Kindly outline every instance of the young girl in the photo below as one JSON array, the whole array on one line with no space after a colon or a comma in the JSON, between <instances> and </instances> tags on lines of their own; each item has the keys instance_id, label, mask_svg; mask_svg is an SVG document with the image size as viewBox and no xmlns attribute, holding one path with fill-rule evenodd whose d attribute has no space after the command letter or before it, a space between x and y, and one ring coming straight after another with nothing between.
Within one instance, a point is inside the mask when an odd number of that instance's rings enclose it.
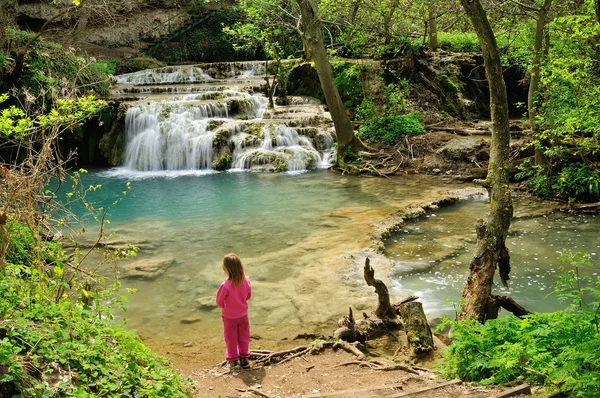
<instances>
[{"instance_id":1,"label":"young girl","mask_svg":"<svg viewBox=\"0 0 600 398\"><path fill-rule=\"evenodd\" d=\"M223 258L223 269L228 279L222 283L217 293L216 300L218 307L222 308L222 317L224 329L224 337L226 345L226 359L230 368L232 368L238 365L238 359L242 369L250 369L250 364L248 360L250 356L249 346L250 336L250 332L248 316L248 306L247 302L251 297L251 288L249 279L244 275L244 268L240 259L236 254L230 253Z\"/></svg>"}]
</instances>

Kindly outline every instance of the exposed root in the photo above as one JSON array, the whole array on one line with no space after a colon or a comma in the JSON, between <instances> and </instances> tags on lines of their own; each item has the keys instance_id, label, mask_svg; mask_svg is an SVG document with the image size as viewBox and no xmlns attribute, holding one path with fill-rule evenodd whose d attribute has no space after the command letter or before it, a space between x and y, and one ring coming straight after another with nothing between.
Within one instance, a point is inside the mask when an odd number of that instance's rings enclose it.
<instances>
[{"instance_id":1,"label":"exposed root","mask_svg":"<svg viewBox=\"0 0 600 398\"><path fill-rule=\"evenodd\" d=\"M360 362L361 361L365 360L366 356L357 348L355 344L348 343L344 341L339 341L335 342L321 342L313 344L309 346L301 346L286 350L280 351L256 350L251 351L251 357L254 361L254 364L258 366L266 366L280 364L284 363L298 357L302 357L309 354L315 355L326 349L334 349L332 350L342 349L356 356ZM226 365L226 360L218 365L221 366ZM311 369L313 367L309 367L307 371Z\"/></svg>"},{"instance_id":2,"label":"exposed root","mask_svg":"<svg viewBox=\"0 0 600 398\"><path fill-rule=\"evenodd\" d=\"M382 362L376 361L348 361L334 366L333 368L352 365L357 365L360 367L367 367L374 370L387 371L401 370L411 374L420 375L419 371L423 370L420 368L416 368L409 366L398 364L386 366Z\"/></svg>"}]
</instances>

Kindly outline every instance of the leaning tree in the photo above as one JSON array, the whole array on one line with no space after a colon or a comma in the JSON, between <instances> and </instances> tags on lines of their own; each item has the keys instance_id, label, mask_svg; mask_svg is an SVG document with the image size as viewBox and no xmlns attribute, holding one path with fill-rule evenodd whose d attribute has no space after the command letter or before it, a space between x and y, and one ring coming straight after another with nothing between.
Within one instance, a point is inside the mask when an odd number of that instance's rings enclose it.
<instances>
[{"instance_id":1,"label":"leaning tree","mask_svg":"<svg viewBox=\"0 0 600 398\"><path fill-rule=\"evenodd\" d=\"M498 266L502 282L506 287L510 270L509 253L505 243L513 211L512 199L509 184L509 117L506 88L503 76L500 54L495 36L480 0L460 0L463 7L479 39L489 86L492 127L492 138L487 177L482 183L488 191L490 199L490 211L486 220L480 220L476 226L477 236L477 247L475 255L470 264L470 273L462 294L462 318L472 318L483 322L487 319L492 300L491 292L496 266Z\"/></svg>"},{"instance_id":2,"label":"leaning tree","mask_svg":"<svg viewBox=\"0 0 600 398\"><path fill-rule=\"evenodd\" d=\"M350 147L356 151L364 148L364 144L358 138L354 133L352 124L335 83L331 66L329 62L323 40L321 21L319 17L318 10L315 0L296 0L301 10L301 17L299 25L299 29L304 45L307 58L314 62L327 105L331 115L335 128L337 137L338 146L336 163L343 168L346 148Z\"/></svg>"}]
</instances>

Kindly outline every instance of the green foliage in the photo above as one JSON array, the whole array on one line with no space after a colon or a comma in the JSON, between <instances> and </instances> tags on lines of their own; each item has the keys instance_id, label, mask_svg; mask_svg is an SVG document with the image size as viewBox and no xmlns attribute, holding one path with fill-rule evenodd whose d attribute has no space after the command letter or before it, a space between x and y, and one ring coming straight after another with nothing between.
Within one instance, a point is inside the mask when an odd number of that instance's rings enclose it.
<instances>
[{"instance_id":1,"label":"green foliage","mask_svg":"<svg viewBox=\"0 0 600 398\"><path fill-rule=\"evenodd\" d=\"M33 248L33 236L31 230L27 226L13 220L9 220L6 224L6 229L11 232L8 238L8 243L6 259L7 262L15 264L21 264L32 265L32 256L31 252ZM2 236L0 236L0 244L3 244Z\"/></svg>"},{"instance_id":2,"label":"green foliage","mask_svg":"<svg viewBox=\"0 0 600 398\"><path fill-rule=\"evenodd\" d=\"M468 32L469 33L462 32L458 33L454 32L438 32L438 42L441 49L456 52L480 52L480 44L476 34Z\"/></svg>"},{"instance_id":3,"label":"green foliage","mask_svg":"<svg viewBox=\"0 0 600 398\"><path fill-rule=\"evenodd\" d=\"M28 105L33 104L40 107L45 103L51 103L54 98L61 96L72 96L93 91L99 95L106 95L110 92L109 70L103 61L100 65L93 59L88 59L78 56L71 50L67 50L58 44L38 38L29 49L25 58L25 66L19 80L19 87L26 88L20 92L21 102ZM7 28L4 32L4 39L13 43L16 48L24 47L27 41L36 34ZM4 58L5 69L12 69L14 61L9 61Z\"/></svg>"},{"instance_id":4,"label":"green foliage","mask_svg":"<svg viewBox=\"0 0 600 398\"><path fill-rule=\"evenodd\" d=\"M554 197L564 199L570 199L582 202L592 202L600 199L600 171L593 166L583 163L573 163L561 168L559 172L555 174L548 173L546 169L539 165L532 165L528 159L519 166L520 171L515 178L523 180L523 184L535 194L541 197Z\"/></svg>"},{"instance_id":5,"label":"green foliage","mask_svg":"<svg viewBox=\"0 0 600 398\"><path fill-rule=\"evenodd\" d=\"M0 269L0 326L3 333L0 346L0 364L5 371L0 379L0 389L10 384L16 387L22 397L90 396L183 397L191 390L191 382L172 372L169 361L153 353L143 345L135 333L116 326L107 317L112 311L108 305L97 303L91 306L77 300L52 300L55 293L55 284L60 282L58 269L50 275L44 275L34 268L28 266L11 264ZM113 296L112 291L105 291L98 298L107 299Z\"/></svg>"},{"instance_id":6,"label":"green foliage","mask_svg":"<svg viewBox=\"0 0 600 398\"><path fill-rule=\"evenodd\" d=\"M232 162L232 156L229 154L222 154L218 159L214 161L212 165L213 169L220 171L223 171L228 169L231 168Z\"/></svg>"},{"instance_id":7,"label":"green foliage","mask_svg":"<svg viewBox=\"0 0 600 398\"><path fill-rule=\"evenodd\" d=\"M361 66L355 63L346 61L333 60L332 63L334 74L335 83L338 89L341 98L345 106L350 108L356 106L362 95Z\"/></svg>"},{"instance_id":8,"label":"green foliage","mask_svg":"<svg viewBox=\"0 0 600 398\"><path fill-rule=\"evenodd\" d=\"M519 381L543 384L552 393L560 392L575 397L596 397L600 395L600 336L598 324L598 311L600 307L600 279L594 284L583 285L579 270L585 266L591 266L589 254L566 252L560 261L570 264L568 269L562 268L563 273L557 283L557 288L554 293L564 300L572 300L571 306L565 310L552 313L540 313L527 316L522 319L510 316L488 321L483 325L474 320L448 321L455 336L452 345L448 347L439 369L446 378L456 377L485 384L501 384ZM584 299L585 293L592 297L588 304Z\"/></svg>"},{"instance_id":9,"label":"green foliage","mask_svg":"<svg viewBox=\"0 0 600 398\"><path fill-rule=\"evenodd\" d=\"M27 137L34 138L36 130L37 131L59 127L63 129L74 127L83 121L97 114L106 106L106 102L95 98L91 94L90 96L80 97L74 100L71 99L67 100L57 99L54 107L47 113L41 115L34 119L28 117L22 109L12 106L3 110L0 114L0 138L12 138L17 140L21 140ZM5 94L0 96L0 104L9 97Z\"/></svg>"},{"instance_id":10,"label":"green foliage","mask_svg":"<svg viewBox=\"0 0 600 398\"><path fill-rule=\"evenodd\" d=\"M375 116L377 111L375 102L372 98L364 96L362 101L357 107L355 111L355 118L358 120L365 120L371 118Z\"/></svg>"},{"instance_id":11,"label":"green foliage","mask_svg":"<svg viewBox=\"0 0 600 398\"><path fill-rule=\"evenodd\" d=\"M387 116L377 117L366 120L359 130L358 135L360 138L370 142L383 142L387 144L393 145L399 142L403 137L411 135L417 135L424 132L421 115L417 112L412 112L408 114L396 116Z\"/></svg>"}]
</instances>

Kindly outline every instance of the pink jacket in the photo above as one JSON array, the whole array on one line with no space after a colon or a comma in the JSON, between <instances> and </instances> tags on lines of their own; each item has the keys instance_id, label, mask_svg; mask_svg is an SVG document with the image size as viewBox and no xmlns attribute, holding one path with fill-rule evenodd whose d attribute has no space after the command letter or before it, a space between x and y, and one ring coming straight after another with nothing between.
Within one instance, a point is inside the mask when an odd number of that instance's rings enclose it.
<instances>
[{"instance_id":1,"label":"pink jacket","mask_svg":"<svg viewBox=\"0 0 600 398\"><path fill-rule=\"evenodd\" d=\"M222 317L230 319L236 319L248 315L248 306L247 302L251 297L251 288L249 279L245 277L241 285L233 287L231 280L227 280L222 283L216 295L216 302L218 307L222 308Z\"/></svg>"}]
</instances>

